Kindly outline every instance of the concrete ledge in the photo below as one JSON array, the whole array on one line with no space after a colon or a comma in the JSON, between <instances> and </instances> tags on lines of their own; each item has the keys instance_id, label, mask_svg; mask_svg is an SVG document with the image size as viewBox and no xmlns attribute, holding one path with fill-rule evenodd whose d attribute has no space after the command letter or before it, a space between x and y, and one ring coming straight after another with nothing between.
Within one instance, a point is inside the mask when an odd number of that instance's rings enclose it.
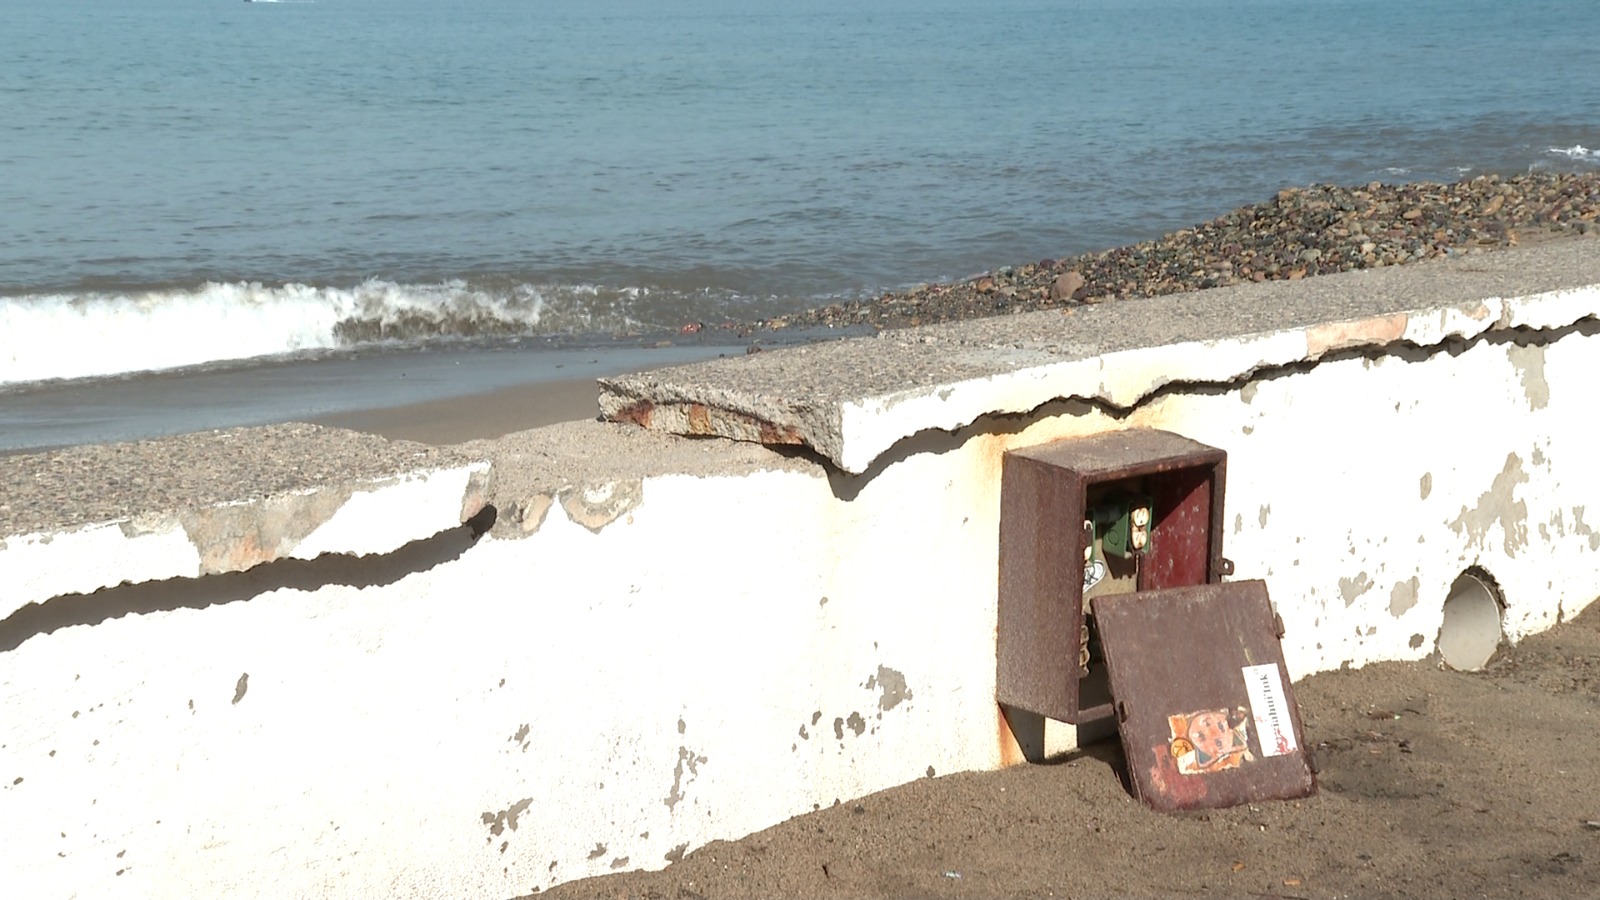
<instances>
[{"instance_id":1,"label":"concrete ledge","mask_svg":"<svg viewBox=\"0 0 1600 900\"><path fill-rule=\"evenodd\" d=\"M1028 413L1055 399L1085 399L1126 411L1169 384L1228 384L1269 369L1314 361L1333 353L1400 343L1430 349L1499 329L1555 329L1595 317L1600 308L1600 239L1576 238L1508 251L1466 255L1440 262L1198 292L1145 301L1115 303L895 331L873 337L601 379L600 407L608 418L666 432L808 447L848 473L864 473L896 443L928 429L954 431L985 415Z\"/></svg>"},{"instance_id":2,"label":"concrete ledge","mask_svg":"<svg viewBox=\"0 0 1600 900\"><path fill-rule=\"evenodd\" d=\"M122 584L239 571L282 558L310 559L323 554L377 555L459 525L477 515L489 501L488 462L466 454L306 424L207 432L140 442L72 448L53 452L0 457L0 482L8 486L0 508L0 619L27 604Z\"/></svg>"},{"instance_id":3,"label":"concrete ledge","mask_svg":"<svg viewBox=\"0 0 1600 900\"><path fill-rule=\"evenodd\" d=\"M493 466L493 500L498 512L493 534L501 538L521 538L539 531L552 507L560 506L570 519L595 533L636 507L642 497L642 483L649 478L673 475L704 477L742 476L761 471L791 470L823 475L821 466L812 461L786 457L761 446L717 440L686 441L678 436L593 420L557 424L463 445L462 450L489 459Z\"/></svg>"}]
</instances>

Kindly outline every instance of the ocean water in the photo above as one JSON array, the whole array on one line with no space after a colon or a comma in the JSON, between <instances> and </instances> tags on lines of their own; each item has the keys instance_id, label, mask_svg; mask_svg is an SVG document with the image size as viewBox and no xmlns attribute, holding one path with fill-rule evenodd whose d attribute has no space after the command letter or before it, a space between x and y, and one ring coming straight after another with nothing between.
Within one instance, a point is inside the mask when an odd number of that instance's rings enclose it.
<instances>
[{"instance_id":1,"label":"ocean water","mask_svg":"<svg viewBox=\"0 0 1600 900\"><path fill-rule=\"evenodd\" d=\"M1144 240L1302 184L1456 179L1476 173L1600 169L1600 3L1589 0L481 0L10 0L0 14L0 380L1 430L10 396L50 389L46 382L281 358L303 362L358 352L496 352L553 334L569 344L670 331L687 322L758 318L845 297Z\"/></svg>"}]
</instances>

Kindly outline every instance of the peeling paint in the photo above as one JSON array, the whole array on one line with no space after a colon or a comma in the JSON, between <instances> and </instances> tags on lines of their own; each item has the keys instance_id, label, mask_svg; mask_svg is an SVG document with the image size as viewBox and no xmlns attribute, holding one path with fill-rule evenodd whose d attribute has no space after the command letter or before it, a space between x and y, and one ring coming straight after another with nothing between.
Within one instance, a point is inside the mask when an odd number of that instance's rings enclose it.
<instances>
[{"instance_id":1,"label":"peeling paint","mask_svg":"<svg viewBox=\"0 0 1600 900\"><path fill-rule=\"evenodd\" d=\"M1267 524L1270 511L1270 505L1263 505L1259 511L1258 520L1260 528L1265 528Z\"/></svg>"},{"instance_id":2,"label":"peeling paint","mask_svg":"<svg viewBox=\"0 0 1600 900\"><path fill-rule=\"evenodd\" d=\"M1421 476L1420 483L1420 499L1425 500L1430 496L1432 489L1432 477L1431 473L1425 473Z\"/></svg>"},{"instance_id":3,"label":"peeling paint","mask_svg":"<svg viewBox=\"0 0 1600 900\"><path fill-rule=\"evenodd\" d=\"M1468 538L1469 543L1483 550L1490 527L1499 523L1504 536L1504 549L1508 556L1515 557L1517 550L1527 545L1527 502L1512 498L1516 486L1530 481L1518 456L1515 452L1508 454L1504 468L1495 478L1489 489L1480 496L1472 509L1462 506L1461 513L1449 526L1458 534Z\"/></svg>"},{"instance_id":4,"label":"peeling paint","mask_svg":"<svg viewBox=\"0 0 1600 900\"><path fill-rule=\"evenodd\" d=\"M237 705L246 695L248 688L248 672L241 674L236 683L235 692L231 702L233 705Z\"/></svg>"},{"instance_id":5,"label":"peeling paint","mask_svg":"<svg viewBox=\"0 0 1600 900\"><path fill-rule=\"evenodd\" d=\"M1411 636L1409 640L1409 647L1412 649L1417 649L1423 646L1426 640L1425 635L1418 633Z\"/></svg>"},{"instance_id":6,"label":"peeling paint","mask_svg":"<svg viewBox=\"0 0 1600 900\"><path fill-rule=\"evenodd\" d=\"M1512 365L1519 373L1524 392L1528 400L1530 410L1539 410L1547 407L1549 402L1549 386L1544 374L1545 358L1545 348L1541 345L1524 345L1514 344L1507 347L1507 355Z\"/></svg>"},{"instance_id":7,"label":"peeling paint","mask_svg":"<svg viewBox=\"0 0 1600 900\"><path fill-rule=\"evenodd\" d=\"M1375 584L1364 570L1353 578L1346 577L1339 580L1339 587L1346 606L1351 606L1357 598L1372 588Z\"/></svg>"},{"instance_id":8,"label":"peeling paint","mask_svg":"<svg viewBox=\"0 0 1600 900\"><path fill-rule=\"evenodd\" d=\"M670 809L674 809L684 796L682 789L685 785L684 774L686 767L691 781L698 776L698 765L706 763L709 759L702 755L696 755L685 747L681 745L678 750L678 758L675 766L673 783L668 795L662 802Z\"/></svg>"},{"instance_id":9,"label":"peeling paint","mask_svg":"<svg viewBox=\"0 0 1600 900\"><path fill-rule=\"evenodd\" d=\"M911 700L913 695L907 684L905 677L902 672L880 665L875 676L868 681L869 689L875 683L880 692L879 708L883 711L890 711L902 702Z\"/></svg>"},{"instance_id":10,"label":"peeling paint","mask_svg":"<svg viewBox=\"0 0 1600 900\"><path fill-rule=\"evenodd\" d=\"M594 849L588 854L586 858L591 861L603 857L608 850L607 845L597 842Z\"/></svg>"},{"instance_id":11,"label":"peeling paint","mask_svg":"<svg viewBox=\"0 0 1600 900\"><path fill-rule=\"evenodd\" d=\"M1247 383L1241 387L1238 393L1240 399L1244 404L1248 405L1252 403L1259 389L1258 383L1252 381Z\"/></svg>"},{"instance_id":12,"label":"peeling paint","mask_svg":"<svg viewBox=\"0 0 1600 900\"><path fill-rule=\"evenodd\" d=\"M664 859L670 863L678 863L682 861L685 855L688 845L687 841L677 845L664 855Z\"/></svg>"},{"instance_id":13,"label":"peeling paint","mask_svg":"<svg viewBox=\"0 0 1600 900\"><path fill-rule=\"evenodd\" d=\"M1391 592L1389 611L1391 615L1397 618L1401 616L1417 604L1420 581L1418 577L1414 576L1409 579L1395 584Z\"/></svg>"},{"instance_id":14,"label":"peeling paint","mask_svg":"<svg viewBox=\"0 0 1600 900\"><path fill-rule=\"evenodd\" d=\"M637 480L607 482L567 489L560 493L560 503L571 520L592 532L597 533L620 517L636 508L642 500L642 482Z\"/></svg>"},{"instance_id":15,"label":"peeling paint","mask_svg":"<svg viewBox=\"0 0 1600 900\"><path fill-rule=\"evenodd\" d=\"M518 825L518 817L529 809L533 798L525 798L500 811L490 811L482 813L480 818L483 824L487 825L491 836L499 836L507 829L516 832Z\"/></svg>"},{"instance_id":16,"label":"peeling paint","mask_svg":"<svg viewBox=\"0 0 1600 900\"><path fill-rule=\"evenodd\" d=\"M1573 533L1579 536L1587 536L1590 551L1600 550L1600 531L1597 531L1583 521L1585 506L1576 506L1572 508L1574 519Z\"/></svg>"}]
</instances>

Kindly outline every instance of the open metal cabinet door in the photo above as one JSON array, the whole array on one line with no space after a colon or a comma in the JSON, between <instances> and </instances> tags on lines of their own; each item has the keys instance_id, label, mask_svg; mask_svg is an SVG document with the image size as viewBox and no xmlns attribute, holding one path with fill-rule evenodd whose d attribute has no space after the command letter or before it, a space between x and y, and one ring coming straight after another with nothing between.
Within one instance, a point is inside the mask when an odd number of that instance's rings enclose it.
<instances>
[{"instance_id":1,"label":"open metal cabinet door","mask_svg":"<svg viewBox=\"0 0 1600 900\"><path fill-rule=\"evenodd\" d=\"M1231 806L1256 800L1301 798L1316 792L1315 779L1280 644L1281 630L1262 581L1257 580L1108 595L1091 600L1134 794L1151 808L1163 811Z\"/></svg>"}]
</instances>

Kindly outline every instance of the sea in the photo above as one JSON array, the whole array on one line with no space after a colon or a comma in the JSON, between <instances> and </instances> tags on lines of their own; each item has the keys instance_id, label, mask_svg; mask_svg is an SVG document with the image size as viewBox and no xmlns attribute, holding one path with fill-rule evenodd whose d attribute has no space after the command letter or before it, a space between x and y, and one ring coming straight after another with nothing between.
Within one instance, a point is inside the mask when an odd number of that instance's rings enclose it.
<instances>
[{"instance_id":1,"label":"sea","mask_svg":"<svg viewBox=\"0 0 1600 900\"><path fill-rule=\"evenodd\" d=\"M271 0L9 0L0 11L0 451L298 418L742 352L741 340L715 323L756 320L852 297L1147 240L1308 183L1453 181L1476 174L1600 170L1600 9L1597 0Z\"/></svg>"}]
</instances>

